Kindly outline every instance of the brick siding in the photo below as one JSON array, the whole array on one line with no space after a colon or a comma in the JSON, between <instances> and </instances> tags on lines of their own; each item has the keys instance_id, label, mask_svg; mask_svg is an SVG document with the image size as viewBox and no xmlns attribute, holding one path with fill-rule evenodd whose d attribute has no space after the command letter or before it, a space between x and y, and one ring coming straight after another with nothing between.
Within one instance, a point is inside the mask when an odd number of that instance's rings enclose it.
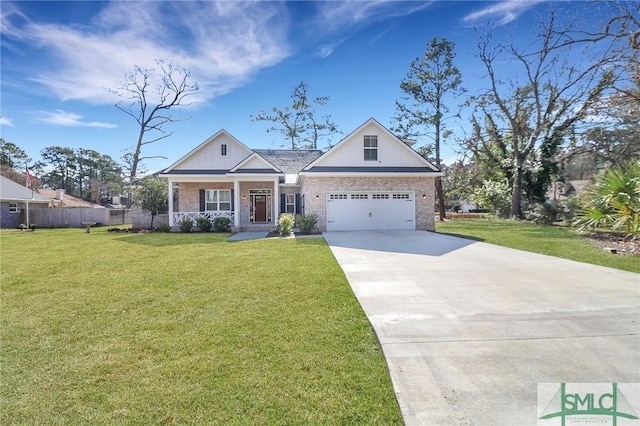
<instances>
[{"instance_id":1,"label":"brick siding","mask_svg":"<svg viewBox=\"0 0 640 426\"><path fill-rule=\"evenodd\" d=\"M411 191L415 192L416 229L421 230L435 231L434 203L435 199L435 178L423 177L311 177L305 176L301 189L305 199L305 213L318 215L318 226L321 231L326 231L326 192L343 191Z\"/></svg>"}]
</instances>

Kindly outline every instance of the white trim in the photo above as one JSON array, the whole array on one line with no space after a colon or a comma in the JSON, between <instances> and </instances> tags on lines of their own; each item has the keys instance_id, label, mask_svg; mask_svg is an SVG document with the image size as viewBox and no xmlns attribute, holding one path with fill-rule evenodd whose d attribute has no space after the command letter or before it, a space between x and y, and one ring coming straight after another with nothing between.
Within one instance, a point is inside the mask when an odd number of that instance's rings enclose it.
<instances>
[{"instance_id":1,"label":"white trim","mask_svg":"<svg viewBox=\"0 0 640 426\"><path fill-rule=\"evenodd\" d=\"M278 212L279 212L280 197L279 186L279 178L277 178L274 182L274 196L272 200L272 217L273 225L277 227L279 216Z\"/></svg>"},{"instance_id":2,"label":"white trim","mask_svg":"<svg viewBox=\"0 0 640 426\"><path fill-rule=\"evenodd\" d=\"M254 188L248 190L249 198L249 224L266 224L270 223L273 224L275 215L274 214L274 191L269 188ZM255 195L265 195L267 198L265 202L267 211L266 212L266 220L259 222L255 220ZM254 217L252 221L251 213L253 209ZM269 220L269 216L271 216L271 220ZM252 192L257 192L253 194Z\"/></svg>"},{"instance_id":3,"label":"white trim","mask_svg":"<svg viewBox=\"0 0 640 426\"><path fill-rule=\"evenodd\" d=\"M228 137L233 141L246 149L250 152L253 152L253 150L249 148L232 135L225 130L221 129L182 157L177 161L167 168L162 171L160 175L161 176L174 169L189 158L195 153L208 144L222 135L226 135Z\"/></svg>"},{"instance_id":4,"label":"white trim","mask_svg":"<svg viewBox=\"0 0 640 426\"><path fill-rule=\"evenodd\" d=\"M168 179L168 202L169 222L169 226L173 226L173 208L174 210L173 201L173 181L170 179Z\"/></svg>"},{"instance_id":5,"label":"white trim","mask_svg":"<svg viewBox=\"0 0 640 426\"><path fill-rule=\"evenodd\" d=\"M397 142L401 147L423 163L435 171L439 169L438 168L405 143L397 136L373 118L372 117L328 150L302 170L301 172L308 170L315 166L326 158L330 156L342 145L351 140L353 136L370 124L372 124L380 129L384 133ZM378 145L378 154L380 154L379 149ZM432 176L436 174L433 172Z\"/></svg>"},{"instance_id":6,"label":"white trim","mask_svg":"<svg viewBox=\"0 0 640 426\"><path fill-rule=\"evenodd\" d=\"M274 172L279 173L284 173L257 153L253 151L251 155L250 155L242 161L232 168L230 170L232 173L239 169L254 158L257 158L265 163L265 165L274 170Z\"/></svg>"},{"instance_id":7,"label":"white trim","mask_svg":"<svg viewBox=\"0 0 640 426\"><path fill-rule=\"evenodd\" d=\"M203 212L231 212L233 211L232 207L233 201L231 198L231 194L232 190L230 189L210 189L204 188L205 193L204 206ZM208 201L208 194L215 191L216 195L216 201L212 202ZM229 201L221 201L221 195L224 191L224 193L229 193ZM229 209L220 209L220 205L223 203L229 203ZM211 209L211 210L207 208L207 204L216 204L216 209Z\"/></svg>"},{"instance_id":8,"label":"white trim","mask_svg":"<svg viewBox=\"0 0 640 426\"><path fill-rule=\"evenodd\" d=\"M420 172L416 173L386 172L315 172L309 172L301 171L299 175L310 177L399 177L397 178L406 177L438 177L443 176L443 172Z\"/></svg>"},{"instance_id":9,"label":"white trim","mask_svg":"<svg viewBox=\"0 0 640 426\"><path fill-rule=\"evenodd\" d=\"M240 181L238 180L234 180L233 185L234 183L234 211L240 212L241 211L240 200ZM240 214L236 214L235 216L234 214L234 224L235 228L240 226L239 220L240 222Z\"/></svg>"}]
</instances>

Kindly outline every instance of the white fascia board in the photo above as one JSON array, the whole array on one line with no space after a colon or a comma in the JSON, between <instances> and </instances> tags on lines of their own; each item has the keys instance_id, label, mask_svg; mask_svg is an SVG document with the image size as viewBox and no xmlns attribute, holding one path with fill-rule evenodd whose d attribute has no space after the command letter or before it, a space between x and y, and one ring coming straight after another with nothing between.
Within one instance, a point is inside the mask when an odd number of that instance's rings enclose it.
<instances>
[{"instance_id":1,"label":"white fascia board","mask_svg":"<svg viewBox=\"0 0 640 426\"><path fill-rule=\"evenodd\" d=\"M209 137L204 141L190 151L170 166L163 170L163 172L170 171L178 166L189 158L203 147L220 136L225 135L236 143L245 148L252 153L252 150L245 145L240 141L224 129L220 129L220 130Z\"/></svg>"},{"instance_id":2,"label":"white fascia board","mask_svg":"<svg viewBox=\"0 0 640 426\"><path fill-rule=\"evenodd\" d=\"M301 171L300 176L313 177L382 177L439 177L443 176L443 172L406 173L388 172L365 172L361 173L343 172L307 172Z\"/></svg>"},{"instance_id":3,"label":"white fascia board","mask_svg":"<svg viewBox=\"0 0 640 426\"><path fill-rule=\"evenodd\" d=\"M171 182L229 182L233 180L226 175L194 175L188 174L184 175L168 174L160 174L159 177L166 178Z\"/></svg>"}]
</instances>

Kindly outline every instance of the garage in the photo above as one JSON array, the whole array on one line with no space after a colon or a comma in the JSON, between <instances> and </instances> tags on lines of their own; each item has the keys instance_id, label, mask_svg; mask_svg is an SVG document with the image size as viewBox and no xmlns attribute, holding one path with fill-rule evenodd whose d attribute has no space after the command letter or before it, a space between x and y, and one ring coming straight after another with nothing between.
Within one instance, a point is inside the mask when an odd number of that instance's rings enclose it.
<instances>
[{"instance_id":1,"label":"garage","mask_svg":"<svg viewBox=\"0 0 640 426\"><path fill-rule=\"evenodd\" d=\"M415 217L415 193L410 191L360 192L341 192L336 191L327 193L326 203L327 231L375 230L416 230Z\"/></svg>"}]
</instances>

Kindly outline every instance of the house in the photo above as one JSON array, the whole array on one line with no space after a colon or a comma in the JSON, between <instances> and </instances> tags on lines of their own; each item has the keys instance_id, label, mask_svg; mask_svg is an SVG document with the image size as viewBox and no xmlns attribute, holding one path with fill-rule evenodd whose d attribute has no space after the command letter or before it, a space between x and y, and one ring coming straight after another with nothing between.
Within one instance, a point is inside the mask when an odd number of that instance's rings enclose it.
<instances>
[{"instance_id":1,"label":"house","mask_svg":"<svg viewBox=\"0 0 640 426\"><path fill-rule=\"evenodd\" d=\"M321 231L414 229L423 230L434 230L434 197L435 177L443 175L438 169L410 147L410 142L405 142L372 118L367 121L326 152L315 150L277 150L251 149L224 130L219 131L159 174L169 181L169 224L175 227L182 219L229 217L235 230L267 230L275 227L280 213L315 214L318 218L318 227Z\"/></svg>"},{"instance_id":2,"label":"house","mask_svg":"<svg viewBox=\"0 0 640 426\"><path fill-rule=\"evenodd\" d=\"M27 209L27 203L29 209L46 209L53 206L54 202L51 198L39 194L34 190L12 181L4 176L0 176L0 228L17 228L21 224L27 224L27 219L26 215Z\"/></svg>"},{"instance_id":3,"label":"house","mask_svg":"<svg viewBox=\"0 0 640 426\"><path fill-rule=\"evenodd\" d=\"M547 201L555 203L559 201L565 200L569 197L574 196L579 196L588 187L591 182L590 180L570 180L565 183L560 181L556 182L548 188L546 196Z\"/></svg>"},{"instance_id":4,"label":"house","mask_svg":"<svg viewBox=\"0 0 640 426\"><path fill-rule=\"evenodd\" d=\"M54 190L41 188L37 188L36 190L39 194L57 201L55 208L95 208L104 209L105 207L101 205L75 197L65 193L64 189L58 189Z\"/></svg>"}]
</instances>

